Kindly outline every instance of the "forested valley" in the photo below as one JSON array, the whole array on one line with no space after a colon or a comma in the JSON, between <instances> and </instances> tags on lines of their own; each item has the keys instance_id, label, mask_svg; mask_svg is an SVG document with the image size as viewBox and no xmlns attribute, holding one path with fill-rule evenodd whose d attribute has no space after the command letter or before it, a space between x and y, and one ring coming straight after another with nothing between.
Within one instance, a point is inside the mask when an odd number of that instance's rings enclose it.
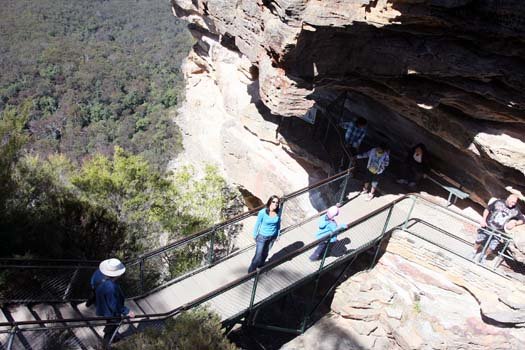
<instances>
[{"instance_id":1,"label":"forested valley","mask_svg":"<svg viewBox=\"0 0 525 350\"><path fill-rule=\"evenodd\" d=\"M181 136L173 120L177 104L182 100L184 83L179 66L193 43L185 25L172 15L169 2L164 0L39 0L5 0L0 8L0 208L1 257L100 259L115 256L126 259L173 239L192 233L224 218L226 209L237 197L213 167L206 168L204 178L197 179L192 168L177 169L172 173L166 171L166 165L181 149Z\"/></svg>"}]
</instances>

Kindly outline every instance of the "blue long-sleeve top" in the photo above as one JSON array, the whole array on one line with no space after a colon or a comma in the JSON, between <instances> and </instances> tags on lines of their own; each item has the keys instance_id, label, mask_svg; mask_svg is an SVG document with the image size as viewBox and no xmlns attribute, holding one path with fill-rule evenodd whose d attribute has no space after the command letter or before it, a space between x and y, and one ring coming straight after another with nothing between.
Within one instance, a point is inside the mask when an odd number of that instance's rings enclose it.
<instances>
[{"instance_id":1,"label":"blue long-sleeve top","mask_svg":"<svg viewBox=\"0 0 525 350\"><path fill-rule=\"evenodd\" d=\"M281 218L281 210L278 211L276 216L272 217L267 214L266 210L268 209L264 208L259 211L257 216L257 220L254 227L253 234L254 238L259 234L267 237L276 236L280 233Z\"/></svg>"},{"instance_id":2,"label":"blue long-sleeve top","mask_svg":"<svg viewBox=\"0 0 525 350\"><path fill-rule=\"evenodd\" d=\"M320 218L319 223L319 231L316 232L316 239L319 239L327 236L336 231L342 229L344 229L348 226L343 224L342 225L338 225L335 220L331 219L329 219L327 215L324 215ZM331 244L332 243L337 241L337 236L333 236L330 240Z\"/></svg>"},{"instance_id":3,"label":"blue long-sleeve top","mask_svg":"<svg viewBox=\"0 0 525 350\"><path fill-rule=\"evenodd\" d=\"M115 281L104 275L97 268L91 279L91 287L95 288L96 302L96 316L113 317L119 317L122 315L127 315L130 310L124 305L125 297L119 285Z\"/></svg>"}]
</instances>

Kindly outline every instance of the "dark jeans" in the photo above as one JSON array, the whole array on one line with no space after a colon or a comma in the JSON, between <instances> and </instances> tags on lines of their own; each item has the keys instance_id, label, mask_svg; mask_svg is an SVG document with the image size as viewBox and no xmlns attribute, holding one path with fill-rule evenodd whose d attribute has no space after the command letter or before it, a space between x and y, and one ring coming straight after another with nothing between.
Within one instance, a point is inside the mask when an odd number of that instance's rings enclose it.
<instances>
[{"instance_id":1,"label":"dark jeans","mask_svg":"<svg viewBox=\"0 0 525 350\"><path fill-rule=\"evenodd\" d=\"M277 236L264 236L260 234L256 238L256 251L248 270L248 273L255 271L258 268L263 266L267 258L269 252Z\"/></svg>"},{"instance_id":2,"label":"dark jeans","mask_svg":"<svg viewBox=\"0 0 525 350\"><path fill-rule=\"evenodd\" d=\"M405 172L405 176L408 182L418 184L421 180L423 176L424 172L424 166L421 164L414 161L411 161L406 164Z\"/></svg>"},{"instance_id":3,"label":"dark jeans","mask_svg":"<svg viewBox=\"0 0 525 350\"><path fill-rule=\"evenodd\" d=\"M324 252L326 248L329 243L328 241L322 241L317 247L313 253L309 258L312 261L316 261L322 259ZM329 256L331 247L333 243L330 243L326 256Z\"/></svg>"}]
</instances>

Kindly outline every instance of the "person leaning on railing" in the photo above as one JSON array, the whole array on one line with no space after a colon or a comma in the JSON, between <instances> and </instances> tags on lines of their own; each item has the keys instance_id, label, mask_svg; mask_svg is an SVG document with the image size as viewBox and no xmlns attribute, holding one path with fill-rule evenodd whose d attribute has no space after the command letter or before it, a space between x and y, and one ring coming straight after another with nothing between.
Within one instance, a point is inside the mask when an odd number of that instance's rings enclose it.
<instances>
[{"instance_id":1,"label":"person leaning on railing","mask_svg":"<svg viewBox=\"0 0 525 350\"><path fill-rule=\"evenodd\" d=\"M339 208L336 206L331 206L327 211L325 215L321 216L319 223L319 229L316 233L316 239L320 239L328 236L338 230L342 230L348 227L344 224L338 225L335 219L335 217L339 215ZM311 261L315 261L320 260L323 256L326 249L328 249L326 255L327 257L330 253L330 247L332 246L326 247L329 243L331 245L337 241L337 237L335 235L330 239L330 243L326 240L322 241L317 247L313 253L309 258Z\"/></svg>"},{"instance_id":2,"label":"person leaning on railing","mask_svg":"<svg viewBox=\"0 0 525 350\"><path fill-rule=\"evenodd\" d=\"M98 269L93 274L91 280L91 286L95 293L96 315L104 317L114 317L115 319L108 320L104 330L104 347L109 346L110 341L118 326L113 323L118 323L123 316L132 318L136 315L124 305L125 297L118 283L116 282L119 277L123 275L126 269L123 263L119 260L115 258L111 258L101 262Z\"/></svg>"},{"instance_id":3,"label":"person leaning on railing","mask_svg":"<svg viewBox=\"0 0 525 350\"><path fill-rule=\"evenodd\" d=\"M525 217L518 207L518 196L515 194L510 194L505 201L500 199L494 201L484 210L474 247L471 258L475 261L485 262L486 258L490 256L497 250L500 243L500 239L497 231L502 232L505 228L510 229L525 222ZM489 239L487 250L484 252L480 250Z\"/></svg>"}]
</instances>

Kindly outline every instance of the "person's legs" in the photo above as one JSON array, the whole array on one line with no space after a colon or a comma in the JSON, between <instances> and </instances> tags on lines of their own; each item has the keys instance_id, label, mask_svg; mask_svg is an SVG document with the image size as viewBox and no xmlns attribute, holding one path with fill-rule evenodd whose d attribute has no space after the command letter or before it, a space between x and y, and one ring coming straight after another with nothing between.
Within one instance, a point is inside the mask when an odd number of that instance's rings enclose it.
<instances>
[{"instance_id":1,"label":"person's legs","mask_svg":"<svg viewBox=\"0 0 525 350\"><path fill-rule=\"evenodd\" d=\"M481 251L486 242L489 237L489 233L485 229L481 228L478 228L477 233L477 237L476 237L471 256L472 259L479 262L479 260L484 259L488 251L490 250L490 246L487 250L487 252L486 251L483 257L481 253ZM492 242L488 244L490 245Z\"/></svg>"},{"instance_id":2,"label":"person's legs","mask_svg":"<svg viewBox=\"0 0 525 350\"><path fill-rule=\"evenodd\" d=\"M415 163L410 163L407 168L408 177L407 175L407 177L409 186L414 187L419 184L423 176L423 168L421 164Z\"/></svg>"},{"instance_id":3,"label":"person's legs","mask_svg":"<svg viewBox=\"0 0 525 350\"><path fill-rule=\"evenodd\" d=\"M312 261L316 261L321 259L323 255L325 250L328 243L327 241L323 241L317 246L315 250L309 258Z\"/></svg>"},{"instance_id":4,"label":"person's legs","mask_svg":"<svg viewBox=\"0 0 525 350\"><path fill-rule=\"evenodd\" d=\"M258 267L262 267L265 263L269 253L269 251L273 245L274 239L273 237L268 237L263 245L263 247L261 255L261 259L260 263Z\"/></svg>"},{"instance_id":5,"label":"person's legs","mask_svg":"<svg viewBox=\"0 0 525 350\"><path fill-rule=\"evenodd\" d=\"M110 343L110 341L118 326L115 324L109 324L104 327L103 332L104 333L103 340L103 344L105 349L109 349ZM113 320L108 320L107 323L114 323L119 321L115 319ZM114 341L116 340L114 337Z\"/></svg>"},{"instance_id":6,"label":"person's legs","mask_svg":"<svg viewBox=\"0 0 525 350\"><path fill-rule=\"evenodd\" d=\"M273 239L272 237L266 237L260 234L256 237L256 251L248 270L248 274L254 271L259 267L263 265L265 261L268 254L270 244Z\"/></svg>"},{"instance_id":7,"label":"person's legs","mask_svg":"<svg viewBox=\"0 0 525 350\"><path fill-rule=\"evenodd\" d=\"M371 179L371 189L369 194L367 198L369 200L370 200L374 197L376 190L378 186L378 181L379 175L374 175Z\"/></svg>"},{"instance_id":8,"label":"person's legs","mask_svg":"<svg viewBox=\"0 0 525 350\"><path fill-rule=\"evenodd\" d=\"M490 241L488 245L487 249L484 256L482 257L481 261L482 263L486 261L486 259L490 257L494 254L497 253L500 242L498 238L494 236L493 236Z\"/></svg>"}]
</instances>

